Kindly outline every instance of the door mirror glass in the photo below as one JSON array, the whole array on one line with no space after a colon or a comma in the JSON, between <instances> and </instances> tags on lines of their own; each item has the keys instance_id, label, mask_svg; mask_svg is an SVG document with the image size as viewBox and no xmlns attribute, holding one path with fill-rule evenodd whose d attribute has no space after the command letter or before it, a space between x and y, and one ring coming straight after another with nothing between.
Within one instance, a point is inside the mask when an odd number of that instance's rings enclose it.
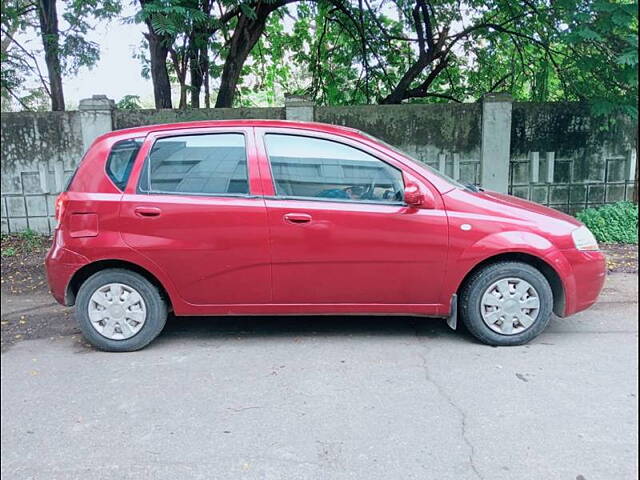
<instances>
[{"instance_id":1,"label":"door mirror glass","mask_svg":"<svg viewBox=\"0 0 640 480\"><path fill-rule=\"evenodd\" d=\"M406 204L413 206L421 206L423 201L423 195L418 185L414 183L408 183L404 190L404 200Z\"/></svg>"},{"instance_id":2,"label":"door mirror glass","mask_svg":"<svg viewBox=\"0 0 640 480\"><path fill-rule=\"evenodd\" d=\"M404 200L406 204L411 206L428 209L432 209L435 208L435 200L430 190L423 188L419 185L412 182L408 182L404 190Z\"/></svg>"}]
</instances>

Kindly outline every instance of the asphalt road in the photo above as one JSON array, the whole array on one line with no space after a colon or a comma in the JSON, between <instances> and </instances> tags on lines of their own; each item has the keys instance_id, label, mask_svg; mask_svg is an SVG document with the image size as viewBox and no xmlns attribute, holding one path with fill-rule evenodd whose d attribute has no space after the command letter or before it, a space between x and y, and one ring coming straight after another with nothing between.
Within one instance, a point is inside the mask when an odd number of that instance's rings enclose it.
<instances>
[{"instance_id":1,"label":"asphalt road","mask_svg":"<svg viewBox=\"0 0 640 480\"><path fill-rule=\"evenodd\" d=\"M128 354L101 353L85 346L79 337L67 335L17 342L2 353L1 479L192 479L598 479L637 479L638 417L638 334L637 275L612 274L599 305L568 320L555 320L545 333L526 347L492 348L475 343L468 335L450 331L442 321L405 318L298 318L172 319L163 335L144 351Z\"/></svg>"}]
</instances>

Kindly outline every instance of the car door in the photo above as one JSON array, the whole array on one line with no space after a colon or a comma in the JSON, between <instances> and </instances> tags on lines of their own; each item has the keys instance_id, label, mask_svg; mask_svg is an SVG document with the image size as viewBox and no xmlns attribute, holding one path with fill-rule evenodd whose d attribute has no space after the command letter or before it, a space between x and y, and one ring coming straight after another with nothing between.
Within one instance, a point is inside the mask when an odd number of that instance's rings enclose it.
<instances>
[{"instance_id":1,"label":"car door","mask_svg":"<svg viewBox=\"0 0 640 480\"><path fill-rule=\"evenodd\" d=\"M400 162L353 140L333 135L303 130L256 128L262 176L270 176L273 192L265 197L271 238L273 302L287 304L402 304L437 305L446 262L448 239L447 217L442 208L428 210L407 206L403 201L404 181L412 172L404 171Z\"/></svg>"},{"instance_id":2,"label":"car door","mask_svg":"<svg viewBox=\"0 0 640 480\"><path fill-rule=\"evenodd\" d=\"M270 265L266 211L263 198L253 194L259 176L252 162L254 149L252 128L209 128L166 131L149 135L140 154L145 160L126 189L122 199L120 218L122 237L127 244L157 264L173 281L179 294L186 302L197 305L216 304L265 304L271 300Z\"/></svg>"}]
</instances>

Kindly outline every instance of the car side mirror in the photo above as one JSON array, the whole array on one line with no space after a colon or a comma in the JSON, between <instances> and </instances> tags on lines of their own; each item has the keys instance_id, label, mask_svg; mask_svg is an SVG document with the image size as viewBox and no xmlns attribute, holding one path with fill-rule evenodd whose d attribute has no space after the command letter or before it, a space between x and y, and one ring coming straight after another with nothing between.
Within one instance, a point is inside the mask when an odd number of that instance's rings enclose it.
<instances>
[{"instance_id":1,"label":"car side mirror","mask_svg":"<svg viewBox=\"0 0 640 480\"><path fill-rule=\"evenodd\" d=\"M404 191L404 202L408 205L421 208L430 209L435 208L435 200L430 190L423 190L418 184L410 182L406 184Z\"/></svg>"},{"instance_id":2,"label":"car side mirror","mask_svg":"<svg viewBox=\"0 0 640 480\"><path fill-rule=\"evenodd\" d=\"M414 206L420 206L422 203L423 197L422 193L417 185L413 183L410 183L405 186L404 193L404 202L409 205Z\"/></svg>"}]
</instances>

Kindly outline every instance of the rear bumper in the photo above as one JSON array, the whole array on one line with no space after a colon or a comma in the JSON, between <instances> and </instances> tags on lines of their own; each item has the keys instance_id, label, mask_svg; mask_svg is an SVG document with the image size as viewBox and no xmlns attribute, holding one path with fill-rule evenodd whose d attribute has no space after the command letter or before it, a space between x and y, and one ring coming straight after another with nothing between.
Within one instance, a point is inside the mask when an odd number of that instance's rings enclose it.
<instances>
[{"instance_id":1,"label":"rear bumper","mask_svg":"<svg viewBox=\"0 0 640 480\"><path fill-rule=\"evenodd\" d=\"M53 244L46 257L45 264L46 274L50 292L58 303L68 306L72 304L72 300L67 296L67 288L72 277L80 268L89 263L89 260L85 257L61 246L57 239L58 234L56 233Z\"/></svg>"},{"instance_id":2,"label":"rear bumper","mask_svg":"<svg viewBox=\"0 0 640 480\"><path fill-rule=\"evenodd\" d=\"M562 251L571 266L572 270L571 281L565 285L565 293L566 301L565 316L571 315L586 309L593 305L597 300L606 280L606 259L603 253L599 251L581 251L574 249Z\"/></svg>"}]
</instances>

